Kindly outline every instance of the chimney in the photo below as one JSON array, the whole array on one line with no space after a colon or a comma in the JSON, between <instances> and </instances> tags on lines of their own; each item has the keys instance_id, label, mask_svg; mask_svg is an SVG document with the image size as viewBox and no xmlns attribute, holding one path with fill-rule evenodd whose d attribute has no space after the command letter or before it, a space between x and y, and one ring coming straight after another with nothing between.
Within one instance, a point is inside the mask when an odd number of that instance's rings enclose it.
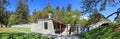
<instances>
[{"instance_id":1,"label":"chimney","mask_svg":"<svg viewBox=\"0 0 120 39\"><path fill-rule=\"evenodd\" d=\"M48 13L48 18L51 19L52 18L52 14L50 13Z\"/></svg>"}]
</instances>

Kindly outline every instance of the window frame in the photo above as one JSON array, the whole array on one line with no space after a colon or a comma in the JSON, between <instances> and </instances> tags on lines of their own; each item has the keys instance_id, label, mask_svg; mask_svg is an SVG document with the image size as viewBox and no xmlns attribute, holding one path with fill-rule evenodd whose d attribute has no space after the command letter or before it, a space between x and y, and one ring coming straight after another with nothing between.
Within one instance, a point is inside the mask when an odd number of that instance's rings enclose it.
<instances>
[{"instance_id":1,"label":"window frame","mask_svg":"<svg viewBox=\"0 0 120 39\"><path fill-rule=\"evenodd\" d=\"M48 22L44 22L44 29L48 29Z\"/></svg>"}]
</instances>

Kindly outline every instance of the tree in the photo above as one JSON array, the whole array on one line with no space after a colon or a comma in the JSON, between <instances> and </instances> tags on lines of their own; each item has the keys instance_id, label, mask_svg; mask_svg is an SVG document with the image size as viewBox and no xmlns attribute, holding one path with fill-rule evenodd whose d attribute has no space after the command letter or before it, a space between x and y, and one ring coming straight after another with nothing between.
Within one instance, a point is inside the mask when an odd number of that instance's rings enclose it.
<instances>
[{"instance_id":1,"label":"tree","mask_svg":"<svg viewBox=\"0 0 120 39\"><path fill-rule=\"evenodd\" d=\"M77 22L79 23L81 27L87 27L88 26L87 23L88 25L88 20L84 19L82 19Z\"/></svg>"},{"instance_id":2,"label":"tree","mask_svg":"<svg viewBox=\"0 0 120 39\"><path fill-rule=\"evenodd\" d=\"M97 22L101 21L102 18L106 18L96 10L94 10L94 11L89 17L90 19L88 21L88 25L97 23Z\"/></svg>"},{"instance_id":3,"label":"tree","mask_svg":"<svg viewBox=\"0 0 120 39\"><path fill-rule=\"evenodd\" d=\"M35 10L34 9L33 14L30 18L29 16L29 22L32 23L36 22L37 21L37 17L36 14L37 16L37 11Z\"/></svg>"},{"instance_id":4,"label":"tree","mask_svg":"<svg viewBox=\"0 0 120 39\"><path fill-rule=\"evenodd\" d=\"M8 14L5 8L5 6L9 4L10 3L6 0L0 0L0 26L1 24L6 25L6 22L8 22L3 20L7 18L6 17ZM1 27L2 27L2 26L1 25Z\"/></svg>"},{"instance_id":5,"label":"tree","mask_svg":"<svg viewBox=\"0 0 120 39\"><path fill-rule=\"evenodd\" d=\"M42 10L47 11L49 12L47 13L53 13L54 10L51 6L49 1L46 5L46 7Z\"/></svg>"},{"instance_id":6,"label":"tree","mask_svg":"<svg viewBox=\"0 0 120 39\"><path fill-rule=\"evenodd\" d=\"M119 0L82 0L82 2L80 2L84 5L80 7L82 8L84 12L93 12L94 8L97 8L95 7L99 6L101 7L97 9L100 11L106 10L106 6L109 5L111 7L115 6L116 5L120 2Z\"/></svg>"},{"instance_id":7,"label":"tree","mask_svg":"<svg viewBox=\"0 0 120 39\"><path fill-rule=\"evenodd\" d=\"M57 6L53 13L53 18L59 19L60 15L61 15L60 8L61 7Z\"/></svg>"},{"instance_id":8,"label":"tree","mask_svg":"<svg viewBox=\"0 0 120 39\"><path fill-rule=\"evenodd\" d=\"M0 16L2 16L4 9L5 11L5 6L9 4L10 3L6 0L0 0Z\"/></svg>"},{"instance_id":9,"label":"tree","mask_svg":"<svg viewBox=\"0 0 120 39\"><path fill-rule=\"evenodd\" d=\"M61 18L62 22L64 22L66 24L71 24L73 27L74 25L73 13L68 11L67 10L64 14L64 16L63 14Z\"/></svg>"},{"instance_id":10,"label":"tree","mask_svg":"<svg viewBox=\"0 0 120 39\"><path fill-rule=\"evenodd\" d=\"M44 10L38 10L40 11L35 11L33 12L33 16L37 18L35 19L44 19L48 18L48 11Z\"/></svg>"},{"instance_id":11,"label":"tree","mask_svg":"<svg viewBox=\"0 0 120 39\"><path fill-rule=\"evenodd\" d=\"M29 12L28 14L29 11L27 3L25 0L18 0L18 2L15 14L17 15L16 19L17 18L16 20L18 20L17 23L18 24L23 24L28 23Z\"/></svg>"},{"instance_id":12,"label":"tree","mask_svg":"<svg viewBox=\"0 0 120 39\"><path fill-rule=\"evenodd\" d=\"M61 12L64 13L65 11L65 7L62 7Z\"/></svg>"},{"instance_id":13,"label":"tree","mask_svg":"<svg viewBox=\"0 0 120 39\"><path fill-rule=\"evenodd\" d=\"M76 24L81 24L77 21L80 21L81 11L80 11L76 9L77 10L72 11L74 18L74 27L75 25Z\"/></svg>"},{"instance_id":14,"label":"tree","mask_svg":"<svg viewBox=\"0 0 120 39\"><path fill-rule=\"evenodd\" d=\"M82 2L81 3L83 4L83 6L81 6L82 9L85 15L85 13L90 13L94 11L94 8L98 8L99 11L103 11L106 10L106 6L113 7L120 3L120 0L82 0ZM107 18L113 15L113 14L117 14L117 15L114 20L116 20L118 17L119 16L119 13L118 12L116 13L117 12L113 13L111 15L107 16ZM98 8L97 6L100 6L100 8ZM118 13L118 14L117 13Z\"/></svg>"},{"instance_id":15,"label":"tree","mask_svg":"<svg viewBox=\"0 0 120 39\"><path fill-rule=\"evenodd\" d=\"M116 19L119 19L120 9L119 7L117 11L113 13L106 17L108 18L113 15L116 14L117 15L114 19L114 21L119 21Z\"/></svg>"},{"instance_id":16,"label":"tree","mask_svg":"<svg viewBox=\"0 0 120 39\"><path fill-rule=\"evenodd\" d=\"M70 2L67 6L66 12L67 11L71 11L71 6Z\"/></svg>"},{"instance_id":17,"label":"tree","mask_svg":"<svg viewBox=\"0 0 120 39\"><path fill-rule=\"evenodd\" d=\"M57 11L60 11L60 7L58 5L56 8Z\"/></svg>"},{"instance_id":18,"label":"tree","mask_svg":"<svg viewBox=\"0 0 120 39\"><path fill-rule=\"evenodd\" d=\"M59 21L60 20L66 24L72 24L70 25L74 26L73 20L74 22L73 16L73 12L71 10L71 4L68 4L67 7L66 12L65 9L66 8L62 7L61 14L59 17Z\"/></svg>"},{"instance_id":19,"label":"tree","mask_svg":"<svg viewBox=\"0 0 120 39\"><path fill-rule=\"evenodd\" d=\"M3 22L2 23L6 26L4 27L8 27L8 25L7 25L9 21L10 20L8 20L10 16L10 15L13 13L7 10L5 12L4 10L3 18Z\"/></svg>"},{"instance_id":20,"label":"tree","mask_svg":"<svg viewBox=\"0 0 120 39\"><path fill-rule=\"evenodd\" d=\"M9 21L7 25L9 26L17 24L17 21L19 20L16 20L18 15L14 14L13 14L9 17L8 21Z\"/></svg>"}]
</instances>

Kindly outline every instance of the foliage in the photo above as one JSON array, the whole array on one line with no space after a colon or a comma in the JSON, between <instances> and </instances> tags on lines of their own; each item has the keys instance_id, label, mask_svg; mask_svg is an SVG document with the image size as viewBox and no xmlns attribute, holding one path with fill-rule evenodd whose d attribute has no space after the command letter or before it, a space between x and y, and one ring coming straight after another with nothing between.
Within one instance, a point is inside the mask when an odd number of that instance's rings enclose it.
<instances>
[{"instance_id":1,"label":"foliage","mask_svg":"<svg viewBox=\"0 0 120 39\"><path fill-rule=\"evenodd\" d=\"M37 16L39 16L37 15L37 11L36 10L33 11L33 15L31 15L28 19L29 19L29 23L33 23L37 21ZM36 16L37 15L37 16Z\"/></svg>"},{"instance_id":2,"label":"foliage","mask_svg":"<svg viewBox=\"0 0 120 39\"><path fill-rule=\"evenodd\" d=\"M8 5L9 1L8 3L8 0L0 0L0 24L5 25L7 26L8 20L7 20L9 16L9 12L10 11L6 10L5 6ZM2 27L2 26L1 25L1 27Z\"/></svg>"},{"instance_id":3,"label":"foliage","mask_svg":"<svg viewBox=\"0 0 120 39\"><path fill-rule=\"evenodd\" d=\"M71 5L70 2L67 6L66 12L67 11L71 11L72 7L71 9Z\"/></svg>"},{"instance_id":4,"label":"foliage","mask_svg":"<svg viewBox=\"0 0 120 39\"><path fill-rule=\"evenodd\" d=\"M56 8L57 11L60 11L60 7L58 5Z\"/></svg>"},{"instance_id":5,"label":"foliage","mask_svg":"<svg viewBox=\"0 0 120 39\"><path fill-rule=\"evenodd\" d=\"M81 11L80 11L76 9L76 10L74 10L72 12L73 13L73 23L75 27L75 24L80 24L81 25L84 26L84 24L81 23L86 23L82 21L85 21L85 20L82 20L81 15L82 14ZM86 22L87 22L87 21Z\"/></svg>"},{"instance_id":6,"label":"foliage","mask_svg":"<svg viewBox=\"0 0 120 39\"><path fill-rule=\"evenodd\" d=\"M31 16L29 19L29 23L33 23L37 21L37 18L35 16Z\"/></svg>"},{"instance_id":7,"label":"foliage","mask_svg":"<svg viewBox=\"0 0 120 39\"><path fill-rule=\"evenodd\" d=\"M89 17L91 18L88 20L88 24L87 25L93 24L98 22L102 20L100 19L105 19L105 17L97 11L93 12Z\"/></svg>"},{"instance_id":8,"label":"foliage","mask_svg":"<svg viewBox=\"0 0 120 39\"><path fill-rule=\"evenodd\" d=\"M81 27L87 27L88 22L89 21L85 19L81 19L81 20L77 22L79 23Z\"/></svg>"},{"instance_id":9,"label":"foliage","mask_svg":"<svg viewBox=\"0 0 120 39\"><path fill-rule=\"evenodd\" d=\"M8 20L10 16L12 13L13 12L10 12L6 10L6 12L5 10L3 16L2 14L3 18L2 24L6 26L4 27L8 27L8 25L7 25L9 21L10 20Z\"/></svg>"},{"instance_id":10,"label":"foliage","mask_svg":"<svg viewBox=\"0 0 120 39\"><path fill-rule=\"evenodd\" d=\"M17 15L15 20L17 20L17 22L15 23L19 24L23 24L28 23L28 21L29 13L27 12L29 12L27 2L22 0L18 0L17 8L16 9L15 14Z\"/></svg>"},{"instance_id":11,"label":"foliage","mask_svg":"<svg viewBox=\"0 0 120 39\"><path fill-rule=\"evenodd\" d=\"M13 14L9 17L8 21L9 21L7 25L9 25L7 26L13 25L17 23L17 20L16 19L17 15Z\"/></svg>"},{"instance_id":12,"label":"foliage","mask_svg":"<svg viewBox=\"0 0 120 39\"><path fill-rule=\"evenodd\" d=\"M51 6L49 1L46 5L46 6L43 10L48 12L49 13L53 13L54 10Z\"/></svg>"},{"instance_id":13,"label":"foliage","mask_svg":"<svg viewBox=\"0 0 120 39\"><path fill-rule=\"evenodd\" d=\"M64 13L65 11L65 7L62 7L61 12Z\"/></svg>"},{"instance_id":14,"label":"foliage","mask_svg":"<svg viewBox=\"0 0 120 39\"><path fill-rule=\"evenodd\" d=\"M120 32L114 32L113 29L115 29L115 28L120 26L112 23L111 25L105 26L101 26L97 28L83 34L82 32L80 35L81 38L79 39L85 39L83 38L90 39L120 39L119 37L120 37L119 33L120 35Z\"/></svg>"}]
</instances>

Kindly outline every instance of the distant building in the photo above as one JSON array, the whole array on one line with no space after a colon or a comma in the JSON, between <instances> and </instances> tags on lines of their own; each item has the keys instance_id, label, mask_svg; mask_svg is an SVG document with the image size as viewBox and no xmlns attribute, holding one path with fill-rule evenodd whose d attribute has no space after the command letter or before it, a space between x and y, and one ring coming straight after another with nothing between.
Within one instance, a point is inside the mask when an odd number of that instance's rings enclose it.
<instances>
[{"instance_id":1,"label":"distant building","mask_svg":"<svg viewBox=\"0 0 120 39\"><path fill-rule=\"evenodd\" d=\"M89 20L89 17L81 16L80 19L84 19Z\"/></svg>"},{"instance_id":2,"label":"distant building","mask_svg":"<svg viewBox=\"0 0 120 39\"><path fill-rule=\"evenodd\" d=\"M84 19L89 20L89 18L90 17L80 16L79 20L80 20ZM76 17L74 14L72 17Z\"/></svg>"}]
</instances>

